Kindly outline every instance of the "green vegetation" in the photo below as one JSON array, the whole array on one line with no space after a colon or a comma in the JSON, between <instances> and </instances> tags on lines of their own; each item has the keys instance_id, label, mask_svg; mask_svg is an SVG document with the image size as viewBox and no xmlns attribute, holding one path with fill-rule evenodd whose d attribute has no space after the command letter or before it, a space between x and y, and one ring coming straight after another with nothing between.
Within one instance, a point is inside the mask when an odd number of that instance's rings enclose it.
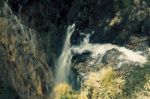
<instances>
[{"instance_id":1,"label":"green vegetation","mask_svg":"<svg viewBox=\"0 0 150 99\"><path fill-rule=\"evenodd\" d=\"M132 69L132 70L125 75L125 79L126 83L123 92L124 90L124 95L128 97L133 97L140 93L141 93L142 96L143 94L143 92L148 92L150 97L150 87L149 89L150 85L150 81L149 83L150 79L150 63L146 63L143 67L137 66L133 68Z\"/></svg>"},{"instance_id":2,"label":"green vegetation","mask_svg":"<svg viewBox=\"0 0 150 99\"><path fill-rule=\"evenodd\" d=\"M88 99L85 93L83 92L80 93L73 90L72 89L70 85L66 83L58 83L58 85L57 83L53 89L53 93L52 91L51 97L56 97L53 99Z\"/></svg>"},{"instance_id":3,"label":"green vegetation","mask_svg":"<svg viewBox=\"0 0 150 99\"><path fill-rule=\"evenodd\" d=\"M110 21L109 26L113 26L119 24L121 22L121 18L120 13L117 13L115 17Z\"/></svg>"},{"instance_id":4,"label":"green vegetation","mask_svg":"<svg viewBox=\"0 0 150 99\"><path fill-rule=\"evenodd\" d=\"M105 67L98 72L97 73L93 73L89 74L89 79L87 79L84 83L84 91L88 91L88 95L90 99L112 99L116 98L121 95L122 95L122 89L125 83L125 80L120 76L118 76L114 69L112 67L108 66L109 67Z\"/></svg>"},{"instance_id":5,"label":"green vegetation","mask_svg":"<svg viewBox=\"0 0 150 99\"><path fill-rule=\"evenodd\" d=\"M146 63L145 65L141 66L136 66L132 68L129 68L132 70L126 71L127 72L123 75L122 73L120 76L119 72L114 70L111 66L107 66L101 69L100 71L96 72L92 72L88 74L87 79L82 84L81 90L77 92L78 91L75 91L66 83L57 84L54 88L53 91L53 95L55 98L56 99L143 99L144 96L147 99L147 97L150 97L150 63Z\"/></svg>"}]
</instances>

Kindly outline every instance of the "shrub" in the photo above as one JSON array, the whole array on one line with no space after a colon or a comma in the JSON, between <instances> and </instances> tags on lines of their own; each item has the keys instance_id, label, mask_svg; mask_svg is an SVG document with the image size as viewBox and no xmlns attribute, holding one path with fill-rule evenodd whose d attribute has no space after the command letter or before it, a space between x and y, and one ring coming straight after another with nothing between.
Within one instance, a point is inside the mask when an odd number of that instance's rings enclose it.
<instances>
[{"instance_id":1,"label":"shrub","mask_svg":"<svg viewBox=\"0 0 150 99\"><path fill-rule=\"evenodd\" d=\"M65 83L58 83L58 85L57 83L53 89L53 91L50 99L52 98L55 99L88 99L87 96L88 95L84 92L79 92L72 90L71 86L69 84Z\"/></svg>"},{"instance_id":2,"label":"shrub","mask_svg":"<svg viewBox=\"0 0 150 99\"><path fill-rule=\"evenodd\" d=\"M110 67L104 67L103 69L96 73L91 73L88 75L88 79L83 83L83 87L85 88L82 88L86 91L88 91L89 98L92 99L108 99L112 98L110 99L116 98L116 97L121 95L122 93L122 89L125 83L125 80L121 77L117 75L117 74L113 68L109 66Z\"/></svg>"},{"instance_id":3,"label":"shrub","mask_svg":"<svg viewBox=\"0 0 150 99\"><path fill-rule=\"evenodd\" d=\"M100 71L96 72L91 72L87 75L87 79L84 80L81 87L81 90L77 92L77 91L72 90L72 88L66 83L61 83L56 85L53 90L54 99L148 99L149 96L150 98L150 63L148 63L144 65L140 67L141 66L133 66L128 72L123 75L118 74L118 72L114 70L111 66L107 66L101 69Z\"/></svg>"},{"instance_id":4,"label":"shrub","mask_svg":"<svg viewBox=\"0 0 150 99\"><path fill-rule=\"evenodd\" d=\"M69 84L65 83L59 83L54 86L52 96L53 94L54 99L61 99L62 97L63 96L73 91L72 90L72 89Z\"/></svg>"},{"instance_id":5,"label":"shrub","mask_svg":"<svg viewBox=\"0 0 150 99\"><path fill-rule=\"evenodd\" d=\"M110 21L109 25L110 27L118 24L121 23L121 19L122 21L120 14L121 13L117 13L117 15Z\"/></svg>"},{"instance_id":6,"label":"shrub","mask_svg":"<svg viewBox=\"0 0 150 99\"><path fill-rule=\"evenodd\" d=\"M144 97L149 96L150 98L150 71L149 73L150 69L150 63L147 63L141 67L140 66L136 66L126 75L125 76L126 83L123 91L124 95L125 95L130 98L141 99L140 97ZM148 99L147 97L146 99Z\"/></svg>"}]
</instances>

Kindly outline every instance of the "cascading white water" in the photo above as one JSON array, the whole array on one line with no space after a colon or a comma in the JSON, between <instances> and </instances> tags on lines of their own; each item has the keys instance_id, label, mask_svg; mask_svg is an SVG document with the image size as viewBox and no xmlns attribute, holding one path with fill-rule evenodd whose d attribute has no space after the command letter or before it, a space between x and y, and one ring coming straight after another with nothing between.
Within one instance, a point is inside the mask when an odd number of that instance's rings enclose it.
<instances>
[{"instance_id":1,"label":"cascading white water","mask_svg":"<svg viewBox=\"0 0 150 99\"><path fill-rule=\"evenodd\" d=\"M138 62L142 64L146 62L147 61L146 57L145 57L139 54L142 52L135 52L124 47L120 47L116 45L110 44L93 44L89 43L89 40L90 34L86 34L85 39L84 37L83 41L80 46L73 46L72 49L75 53L80 53L80 54L84 52L84 51L88 51L92 52L92 56L91 54L92 57L97 57L99 54L103 56L105 52L109 50L114 48L123 53L124 55L124 57L123 58L127 60L129 60L133 62ZM91 33L94 34L94 33L95 32ZM120 58L122 58L121 56Z\"/></svg>"},{"instance_id":2,"label":"cascading white water","mask_svg":"<svg viewBox=\"0 0 150 99\"><path fill-rule=\"evenodd\" d=\"M90 34L85 34L81 33L79 34L84 36L83 40L80 44L79 46L73 46L71 47L70 41L72 33L74 32L75 27L74 23L73 25L68 27L67 32L66 38L65 40L63 49L61 54L57 62L57 67L58 65L56 73L56 82L67 82L71 64L72 54L71 52L76 53L80 53L80 54L84 52L84 51L88 51L92 52L91 58L92 57L97 57L99 54L103 56L106 51L111 49L114 48L123 53L124 55L123 57L119 57L121 58L132 61L133 62L138 62L142 64L146 62L147 60L147 58L141 55L140 52L135 52L124 47L120 47L116 45L110 44L93 44L89 43ZM92 35L94 33L93 31Z\"/></svg>"},{"instance_id":3,"label":"cascading white water","mask_svg":"<svg viewBox=\"0 0 150 99\"><path fill-rule=\"evenodd\" d=\"M58 58L56 66L57 66L56 75L56 82L67 82L68 81L68 77L67 77L69 73L70 68L69 70L71 63L71 56L72 58L71 51L71 43L70 42L71 36L75 29L75 24L72 25L67 28L67 33L63 48L62 52L59 58Z\"/></svg>"},{"instance_id":4,"label":"cascading white water","mask_svg":"<svg viewBox=\"0 0 150 99\"><path fill-rule=\"evenodd\" d=\"M140 55L140 52L135 52L124 47L120 47L116 45L110 44L91 44L89 43L85 46L81 45L77 47L74 47L74 52L78 53L82 53L87 50L91 52L92 52L92 57L96 57L99 53L100 54L103 56L106 51L114 48L123 53L125 57L122 58L129 60L133 62L137 62L142 63L142 64L146 62L147 60L144 56Z\"/></svg>"}]
</instances>

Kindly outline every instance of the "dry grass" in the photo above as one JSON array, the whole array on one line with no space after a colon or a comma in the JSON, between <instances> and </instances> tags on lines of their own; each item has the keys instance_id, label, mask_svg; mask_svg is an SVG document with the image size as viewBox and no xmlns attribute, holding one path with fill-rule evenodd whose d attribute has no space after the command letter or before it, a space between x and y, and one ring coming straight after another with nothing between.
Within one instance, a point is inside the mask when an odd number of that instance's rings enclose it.
<instances>
[{"instance_id":1,"label":"dry grass","mask_svg":"<svg viewBox=\"0 0 150 99\"><path fill-rule=\"evenodd\" d=\"M83 85L84 85L84 88L83 89L88 92L89 95L91 99L108 99L112 98L111 99L115 98L120 95L122 94L122 89L125 83L125 82L122 77L117 76L116 72L114 71L112 67L108 66L110 67L104 67L103 69L96 73L91 73L88 75L88 79L85 81Z\"/></svg>"},{"instance_id":2,"label":"dry grass","mask_svg":"<svg viewBox=\"0 0 150 99\"><path fill-rule=\"evenodd\" d=\"M61 99L62 97L63 96L67 94L72 91L72 89L69 84L65 83L59 83L55 85L53 89L53 92L51 97L54 97L54 99Z\"/></svg>"},{"instance_id":3,"label":"dry grass","mask_svg":"<svg viewBox=\"0 0 150 99\"><path fill-rule=\"evenodd\" d=\"M52 99L149 99L150 95L150 81L149 64L145 65L143 66L145 67L135 67L130 74L128 71L127 79L125 75L124 76L119 74L110 66L106 66L99 71L97 72L92 72L87 75L87 79L83 82L81 89L79 92L74 91L69 85L65 83L59 84L55 86L53 91L54 91L55 98Z\"/></svg>"},{"instance_id":4,"label":"dry grass","mask_svg":"<svg viewBox=\"0 0 150 99\"><path fill-rule=\"evenodd\" d=\"M81 92L74 91L69 84L65 83L59 83L55 85L53 89L53 91L50 97L48 98L51 99L88 99L87 94L87 93L83 91Z\"/></svg>"},{"instance_id":5,"label":"dry grass","mask_svg":"<svg viewBox=\"0 0 150 99\"><path fill-rule=\"evenodd\" d=\"M87 92L81 91L79 95L78 94L78 99L88 99L87 94Z\"/></svg>"}]
</instances>

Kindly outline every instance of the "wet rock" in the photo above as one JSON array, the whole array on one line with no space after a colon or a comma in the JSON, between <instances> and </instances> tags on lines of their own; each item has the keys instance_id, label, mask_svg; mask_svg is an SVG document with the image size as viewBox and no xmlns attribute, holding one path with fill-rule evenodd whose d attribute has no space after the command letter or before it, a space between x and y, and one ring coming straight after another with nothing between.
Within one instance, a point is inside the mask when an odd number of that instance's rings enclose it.
<instances>
[{"instance_id":1,"label":"wet rock","mask_svg":"<svg viewBox=\"0 0 150 99\"><path fill-rule=\"evenodd\" d=\"M72 69L75 69L78 74L87 73L91 71L96 71L100 69L101 65L101 60L102 56L101 55L95 56L97 57L92 57L89 55L84 55L83 60L84 61L73 61L73 62L72 66L73 64ZM77 60L76 58L75 60ZM80 57L79 58L80 60Z\"/></svg>"},{"instance_id":2,"label":"wet rock","mask_svg":"<svg viewBox=\"0 0 150 99\"><path fill-rule=\"evenodd\" d=\"M119 61L118 57L123 53L120 52L116 49L112 49L107 51L106 52L103 57L102 59L102 63L107 64L111 63L110 62L114 63L115 62L119 62Z\"/></svg>"},{"instance_id":3,"label":"wet rock","mask_svg":"<svg viewBox=\"0 0 150 99\"><path fill-rule=\"evenodd\" d=\"M101 60L102 56L100 55L98 55L98 56L94 58L90 57L90 54L84 55L84 58L82 55L82 54L78 56L82 56L83 57L83 61L75 61L81 58L79 57L74 57L77 59L73 59L72 65L69 77L70 78L70 82L73 86L74 88L75 86L75 89L79 90L81 86L82 81L85 79L86 79L86 75L90 72L94 72L99 70L101 67ZM88 53L90 53L89 51Z\"/></svg>"},{"instance_id":4,"label":"wet rock","mask_svg":"<svg viewBox=\"0 0 150 99\"><path fill-rule=\"evenodd\" d=\"M142 64L138 62L134 62L125 58L127 56L123 55L125 54L121 52L116 49L113 48L113 49L106 51L107 52L103 55L102 59L102 63L105 67L105 65L109 65L113 67L113 68L117 70L123 68L128 68L129 67L130 69L130 66L138 66L136 65L141 66Z\"/></svg>"},{"instance_id":5,"label":"wet rock","mask_svg":"<svg viewBox=\"0 0 150 99\"><path fill-rule=\"evenodd\" d=\"M84 52L80 54L76 53L78 54L73 55L72 62L77 63L84 62L89 59L90 59L91 52L87 51Z\"/></svg>"}]
</instances>

